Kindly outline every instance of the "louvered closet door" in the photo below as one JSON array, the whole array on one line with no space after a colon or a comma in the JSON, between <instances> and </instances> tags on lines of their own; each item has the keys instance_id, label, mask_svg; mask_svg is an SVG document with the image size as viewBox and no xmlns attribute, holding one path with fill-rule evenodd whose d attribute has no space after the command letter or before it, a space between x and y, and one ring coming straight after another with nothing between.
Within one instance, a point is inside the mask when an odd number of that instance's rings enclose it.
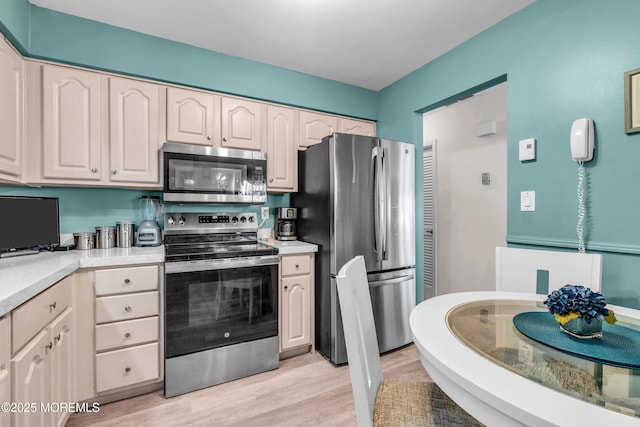
<instances>
[{"instance_id":1,"label":"louvered closet door","mask_svg":"<svg viewBox=\"0 0 640 427\"><path fill-rule=\"evenodd\" d=\"M426 299L436 295L435 254L435 183L434 157L433 153L435 145L432 143L424 147L423 156L423 213L424 241L423 245L424 259L424 298Z\"/></svg>"}]
</instances>

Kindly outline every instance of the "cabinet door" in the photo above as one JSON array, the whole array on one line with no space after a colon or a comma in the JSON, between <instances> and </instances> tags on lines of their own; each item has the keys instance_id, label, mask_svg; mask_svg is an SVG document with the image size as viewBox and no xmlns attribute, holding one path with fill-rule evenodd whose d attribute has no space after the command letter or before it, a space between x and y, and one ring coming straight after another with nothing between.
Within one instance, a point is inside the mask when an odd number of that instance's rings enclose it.
<instances>
[{"instance_id":1,"label":"cabinet door","mask_svg":"<svg viewBox=\"0 0 640 427\"><path fill-rule=\"evenodd\" d=\"M301 111L299 117L300 124L299 128L298 147L300 150L321 142L322 138L338 131L338 117L306 111Z\"/></svg>"},{"instance_id":2,"label":"cabinet door","mask_svg":"<svg viewBox=\"0 0 640 427\"><path fill-rule=\"evenodd\" d=\"M53 347L51 353L51 402L75 402L75 372L74 345L72 341L72 309L68 308L65 312L52 322L50 327L51 335L51 340ZM52 425L61 427L65 424L69 414L68 412L58 411L60 412L52 412Z\"/></svg>"},{"instance_id":3,"label":"cabinet door","mask_svg":"<svg viewBox=\"0 0 640 427\"><path fill-rule=\"evenodd\" d=\"M263 149L262 142L262 104L250 101L232 98L227 98L223 97L221 105L221 121L222 139L221 146L227 148L234 148L259 151Z\"/></svg>"},{"instance_id":4,"label":"cabinet door","mask_svg":"<svg viewBox=\"0 0 640 427\"><path fill-rule=\"evenodd\" d=\"M43 70L43 144L44 178L78 179L99 181L101 177L101 115L100 90L101 80L99 74L56 66L44 65Z\"/></svg>"},{"instance_id":5,"label":"cabinet door","mask_svg":"<svg viewBox=\"0 0 640 427\"><path fill-rule=\"evenodd\" d=\"M282 293L282 324L281 349L282 351L296 347L311 344L311 275L305 275L303 276L284 277L281 279Z\"/></svg>"},{"instance_id":6,"label":"cabinet door","mask_svg":"<svg viewBox=\"0 0 640 427\"><path fill-rule=\"evenodd\" d=\"M151 83L119 78L109 78L110 142L110 181L123 182L160 183L159 170L160 153L159 128L160 124L159 115L159 86Z\"/></svg>"},{"instance_id":7,"label":"cabinet door","mask_svg":"<svg viewBox=\"0 0 640 427\"><path fill-rule=\"evenodd\" d=\"M268 182L267 186L269 191L297 191L297 149L295 143L295 114L294 110L269 105L267 108L267 176Z\"/></svg>"},{"instance_id":8,"label":"cabinet door","mask_svg":"<svg viewBox=\"0 0 640 427\"><path fill-rule=\"evenodd\" d=\"M11 391L10 358L10 348L9 344L11 335L10 334L10 315L0 317L0 343L4 343L0 347L0 403L11 402ZM9 412L0 410L0 426L11 426L11 413Z\"/></svg>"},{"instance_id":9,"label":"cabinet door","mask_svg":"<svg viewBox=\"0 0 640 427\"><path fill-rule=\"evenodd\" d=\"M22 59L5 41L0 38L0 95L0 142L0 173L8 174L17 181L22 173L23 115L23 80L24 76Z\"/></svg>"},{"instance_id":10,"label":"cabinet door","mask_svg":"<svg viewBox=\"0 0 640 427\"><path fill-rule=\"evenodd\" d=\"M51 418L48 412L40 411L40 402L44 403L51 402L50 383L50 354L52 350L49 331L43 330L18 353L12 361L13 381L13 402L36 403L38 406L36 411L23 411L14 414L14 423L15 427L49 426Z\"/></svg>"},{"instance_id":11,"label":"cabinet door","mask_svg":"<svg viewBox=\"0 0 640 427\"><path fill-rule=\"evenodd\" d=\"M175 88L167 88L167 139L170 141L212 146L213 145L219 146L219 129L216 123L219 119L219 96L208 93Z\"/></svg>"},{"instance_id":12,"label":"cabinet door","mask_svg":"<svg viewBox=\"0 0 640 427\"><path fill-rule=\"evenodd\" d=\"M375 123L353 119L341 118L340 121L340 132L359 135L370 136L375 136Z\"/></svg>"}]
</instances>

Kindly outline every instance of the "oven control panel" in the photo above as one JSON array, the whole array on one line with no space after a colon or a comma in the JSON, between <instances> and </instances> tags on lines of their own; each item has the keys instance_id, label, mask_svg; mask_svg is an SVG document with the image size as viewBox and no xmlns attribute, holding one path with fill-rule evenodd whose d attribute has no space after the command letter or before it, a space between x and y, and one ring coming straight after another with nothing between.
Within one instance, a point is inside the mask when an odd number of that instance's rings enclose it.
<instances>
[{"instance_id":1,"label":"oven control panel","mask_svg":"<svg viewBox=\"0 0 640 427\"><path fill-rule=\"evenodd\" d=\"M190 231L199 232L208 232L238 230L246 231L257 230L258 226L257 213L249 212L217 213L177 213L173 212L164 214L164 230L169 233L176 232L184 233Z\"/></svg>"}]
</instances>

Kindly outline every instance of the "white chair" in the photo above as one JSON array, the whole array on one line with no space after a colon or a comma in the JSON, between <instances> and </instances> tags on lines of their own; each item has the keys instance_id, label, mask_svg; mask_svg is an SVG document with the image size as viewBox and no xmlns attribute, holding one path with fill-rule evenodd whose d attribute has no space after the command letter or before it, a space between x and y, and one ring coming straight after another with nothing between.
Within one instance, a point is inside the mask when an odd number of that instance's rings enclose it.
<instances>
[{"instance_id":1,"label":"white chair","mask_svg":"<svg viewBox=\"0 0 640 427\"><path fill-rule=\"evenodd\" d=\"M337 276L337 287L340 304L351 380L358 426L478 426L482 425L457 405L434 382L417 382L383 381L379 351L364 260L362 256L357 256L342 267Z\"/></svg>"},{"instance_id":2,"label":"white chair","mask_svg":"<svg viewBox=\"0 0 640 427\"><path fill-rule=\"evenodd\" d=\"M567 284L580 285L587 287L594 291L601 292L602 254L589 254L573 252L551 251L498 247L496 247L496 290L501 291L527 292L541 294L547 294Z\"/></svg>"}]
</instances>

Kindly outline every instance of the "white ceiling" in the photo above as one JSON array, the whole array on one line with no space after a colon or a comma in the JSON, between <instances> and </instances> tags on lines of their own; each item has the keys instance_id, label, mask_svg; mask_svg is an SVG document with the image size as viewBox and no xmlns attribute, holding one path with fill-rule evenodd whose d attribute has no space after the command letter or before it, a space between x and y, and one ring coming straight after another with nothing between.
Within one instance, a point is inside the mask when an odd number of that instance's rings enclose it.
<instances>
[{"instance_id":1,"label":"white ceiling","mask_svg":"<svg viewBox=\"0 0 640 427\"><path fill-rule=\"evenodd\" d=\"M380 90L528 5L535 0L178 0L28 0L33 4L58 11L160 37L369 89Z\"/></svg>"}]
</instances>

